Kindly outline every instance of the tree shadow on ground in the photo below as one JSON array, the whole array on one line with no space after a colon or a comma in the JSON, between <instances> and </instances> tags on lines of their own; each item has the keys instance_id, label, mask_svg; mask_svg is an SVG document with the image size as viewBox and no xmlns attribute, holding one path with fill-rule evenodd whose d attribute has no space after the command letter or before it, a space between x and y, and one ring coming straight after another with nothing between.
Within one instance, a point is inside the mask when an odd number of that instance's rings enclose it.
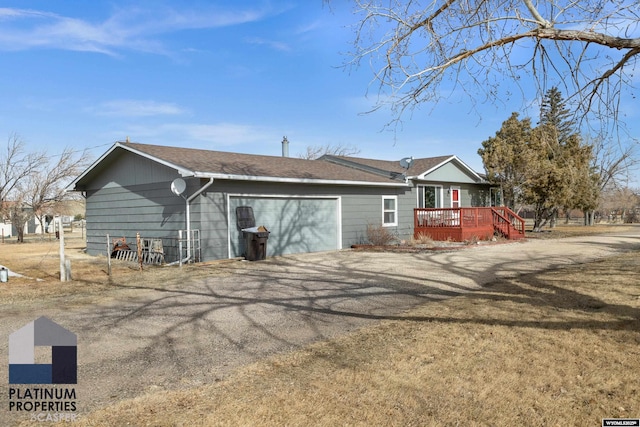
<instances>
[{"instance_id":1,"label":"tree shadow on ground","mask_svg":"<svg viewBox=\"0 0 640 427\"><path fill-rule=\"evenodd\" d=\"M494 325L551 330L587 329L592 330L638 330L640 315L637 299L624 304L623 299L606 300L582 286L584 279L561 279L565 268L579 271L582 267L569 265L572 261L560 255L552 259L546 254L529 254L516 264L510 258L473 263L465 262L471 255L463 253L357 255L348 252L328 254L325 260L315 257L280 257L257 263L237 262L220 264L211 276L195 280L179 279L177 283L142 283L138 285L111 285L125 291L123 299L78 313L76 333L95 343L90 352L104 346L104 354L95 355L83 367L87 372L119 369L136 377L130 384L111 384L95 375L110 395L118 395L129 386L135 394L161 380L164 387L177 387L197 381L210 382L236 367L270 355L336 336L381 320L420 322L444 322L468 325ZM422 312L415 307L437 304L441 300L458 296L472 300L479 307L489 308L480 314L432 310ZM630 268L617 270L621 280L632 282L639 274L636 262ZM394 268L398 256L409 260L414 269ZM606 282L609 272L604 268L594 274ZM136 298L126 298L128 289L135 293ZM554 312L573 314L567 317L554 316ZM115 342L124 350L108 348Z\"/></svg>"}]
</instances>

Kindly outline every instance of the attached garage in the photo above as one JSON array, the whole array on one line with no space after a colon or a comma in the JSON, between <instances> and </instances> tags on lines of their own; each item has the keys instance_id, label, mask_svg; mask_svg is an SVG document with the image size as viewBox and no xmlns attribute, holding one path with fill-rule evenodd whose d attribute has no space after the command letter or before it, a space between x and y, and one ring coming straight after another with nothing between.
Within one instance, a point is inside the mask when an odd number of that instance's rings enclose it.
<instances>
[{"instance_id":1,"label":"attached garage","mask_svg":"<svg viewBox=\"0 0 640 427\"><path fill-rule=\"evenodd\" d=\"M253 210L256 226L264 225L270 232L269 238L267 243L269 256L298 253L324 251L341 249L341 200L339 196L320 196L316 197L302 196L269 196L247 195L228 195L228 209L227 218L229 218L229 257L241 257L244 252L244 237L237 224L236 208L240 206L250 206Z\"/></svg>"}]
</instances>

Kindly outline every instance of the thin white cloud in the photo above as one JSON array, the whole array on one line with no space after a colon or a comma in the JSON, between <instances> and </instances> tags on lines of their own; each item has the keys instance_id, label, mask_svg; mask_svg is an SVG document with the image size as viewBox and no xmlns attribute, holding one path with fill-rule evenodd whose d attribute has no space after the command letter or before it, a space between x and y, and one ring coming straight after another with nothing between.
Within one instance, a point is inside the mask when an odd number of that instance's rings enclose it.
<instances>
[{"instance_id":1,"label":"thin white cloud","mask_svg":"<svg viewBox=\"0 0 640 427\"><path fill-rule=\"evenodd\" d=\"M141 142L173 144L187 144L194 147L198 147L207 144L218 147L223 147L253 144L268 141L281 141L281 135L275 130L258 126L236 123L220 122L211 124L195 123L167 123L154 126L137 124L128 127L124 133L131 136L132 140L136 140Z\"/></svg>"},{"instance_id":2,"label":"thin white cloud","mask_svg":"<svg viewBox=\"0 0 640 427\"><path fill-rule=\"evenodd\" d=\"M134 50L166 54L161 42L154 38L165 34L185 30L216 28L243 24L262 20L273 12L267 9L240 9L228 10L212 7L203 9L179 10L158 7L152 10L146 9L124 9L118 10L105 20L94 22L84 19L73 18L49 12L24 9L0 8L0 20L4 25L0 26L0 50L24 50L34 48L44 48L96 52L111 55L118 55L121 50Z\"/></svg>"},{"instance_id":3,"label":"thin white cloud","mask_svg":"<svg viewBox=\"0 0 640 427\"><path fill-rule=\"evenodd\" d=\"M250 44L262 46L266 46L274 50L285 52L291 52L292 50L291 46L286 43L268 39L257 37L250 38L246 38L245 41Z\"/></svg>"},{"instance_id":4,"label":"thin white cloud","mask_svg":"<svg viewBox=\"0 0 640 427\"><path fill-rule=\"evenodd\" d=\"M166 130L182 134L191 139L225 145L234 145L260 142L265 140L265 130L255 126L223 122L214 124L169 124L162 127Z\"/></svg>"},{"instance_id":5,"label":"thin white cloud","mask_svg":"<svg viewBox=\"0 0 640 427\"><path fill-rule=\"evenodd\" d=\"M318 19L312 22L302 25L297 28L295 34L300 35L310 33L326 27L326 25L323 20Z\"/></svg>"},{"instance_id":6,"label":"thin white cloud","mask_svg":"<svg viewBox=\"0 0 640 427\"><path fill-rule=\"evenodd\" d=\"M148 100L115 100L103 103L92 109L93 112L98 115L111 116L138 117L143 117L163 115L174 115L185 114L184 110L175 104L171 103L166 103Z\"/></svg>"}]
</instances>

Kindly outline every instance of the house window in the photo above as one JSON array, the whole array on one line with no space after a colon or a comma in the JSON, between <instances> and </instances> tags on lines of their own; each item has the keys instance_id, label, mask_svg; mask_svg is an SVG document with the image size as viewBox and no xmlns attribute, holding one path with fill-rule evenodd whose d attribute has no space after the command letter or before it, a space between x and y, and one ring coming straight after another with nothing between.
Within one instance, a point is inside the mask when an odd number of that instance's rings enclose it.
<instances>
[{"instance_id":1,"label":"house window","mask_svg":"<svg viewBox=\"0 0 640 427\"><path fill-rule=\"evenodd\" d=\"M436 185L428 185L424 186L419 186L418 197L418 207L423 208L442 208L442 186Z\"/></svg>"},{"instance_id":2,"label":"house window","mask_svg":"<svg viewBox=\"0 0 640 427\"><path fill-rule=\"evenodd\" d=\"M501 190L500 188L491 187L490 190L489 206L495 207L498 206L503 206Z\"/></svg>"},{"instance_id":3,"label":"house window","mask_svg":"<svg viewBox=\"0 0 640 427\"><path fill-rule=\"evenodd\" d=\"M383 226L397 226L397 196L382 196L382 212Z\"/></svg>"}]
</instances>

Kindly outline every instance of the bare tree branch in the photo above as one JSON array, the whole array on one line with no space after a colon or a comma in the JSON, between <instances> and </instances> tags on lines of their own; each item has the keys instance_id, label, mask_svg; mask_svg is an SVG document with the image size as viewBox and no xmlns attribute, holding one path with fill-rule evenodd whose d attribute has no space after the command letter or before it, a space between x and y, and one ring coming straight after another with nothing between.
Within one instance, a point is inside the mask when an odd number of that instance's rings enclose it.
<instances>
[{"instance_id":1,"label":"bare tree branch","mask_svg":"<svg viewBox=\"0 0 640 427\"><path fill-rule=\"evenodd\" d=\"M587 141L587 143L593 147L593 159L592 166L596 171L599 177L598 184L601 191L612 188L625 188L628 184L630 172L634 172L640 163L640 159L637 156L637 150L635 145L621 146L611 143Z\"/></svg>"},{"instance_id":2,"label":"bare tree branch","mask_svg":"<svg viewBox=\"0 0 640 427\"><path fill-rule=\"evenodd\" d=\"M303 159L312 160L317 159L326 154L334 155L339 156L352 156L356 155L360 153L360 149L354 146L336 145L325 144L327 145L308 146L305 153L297 155L298 157Z\"/></svg>"},{"instance_id":3,"label":"bare tree branch","mask_svg":"<svg viewBox=\"0 0 640 427\"><path fill-rule=\"evenodd\" d=\"M525 99L540 98L549 87L562 85L567 97L576 107L576 117L583 119L598 118L604 121L619 118L617 111L621 97L633 89L631 76L640 53L640 8L636 0L619 0L608 2L597 0L549 0L541 3L530 0L483 0L475 2L452 0L423 2L416 0L356 0L356 9L361 15L355 29L354 47L349 64L358 65L365 60L371 65L379 93L378 103L373 110L389 104L398 121L406 110L426 102L436 103L454 88L464 90L474 102L483 102L477 97L479 93L498 103L507 91L502 80L510 80L520 86ZM531 93L522 88L533 85L538 93ZM613 78L616 84L607 85Z\"/></svg>"},{"instance_id":4,"label":"bare tree branch","mask_svg":"<svg viewBox=\"0 0 640 427\"><path fill-rule=\"evenodd\" d=\"M526 6L529 10L534 18L539 24L542 28L549 28L551 25L551 23L542 17L538 11L531 2L530 0L523 0Z\"/></svg>"}]
</instances>

